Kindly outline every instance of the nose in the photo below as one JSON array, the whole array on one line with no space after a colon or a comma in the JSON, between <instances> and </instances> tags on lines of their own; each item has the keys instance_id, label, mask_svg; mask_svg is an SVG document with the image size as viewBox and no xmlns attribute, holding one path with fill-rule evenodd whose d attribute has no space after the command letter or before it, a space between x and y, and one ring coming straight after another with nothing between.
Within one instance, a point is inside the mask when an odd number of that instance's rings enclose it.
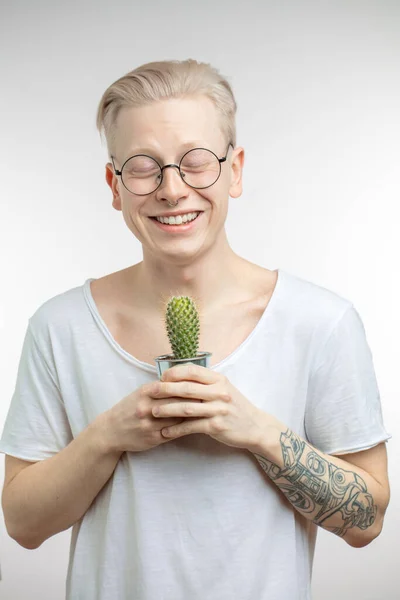
<instances>
[{"instance_id":1,"label":"nose","mask_svg":"<svg viewBox=\"0 0 400 600\"><path fill-rule=\"evenodd\" d=\"M174 164L162 166L162 173L163 177L162 182L156 193L161 200L173 201L175 203L181 198L188 195L190 187L185 184L180 175L179 166ZM170 171L166 170L171 167Z\"/></svg>"}]
</instances>

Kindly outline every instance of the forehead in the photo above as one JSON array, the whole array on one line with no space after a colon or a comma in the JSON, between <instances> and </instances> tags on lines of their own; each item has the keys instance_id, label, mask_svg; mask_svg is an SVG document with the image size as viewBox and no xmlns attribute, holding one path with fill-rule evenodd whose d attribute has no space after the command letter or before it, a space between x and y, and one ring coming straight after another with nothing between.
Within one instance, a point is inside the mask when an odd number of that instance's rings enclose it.
<instances>
[{"instance_id":1,"label":"forehead","mask_svg":"<svg viewBox=\"0 0 400 600\"><path fill-rule=\"evenodd\" d=\"M204 96L194 96L189 98L170 99L159 101L140 107L121 109L116 121L115 134L115 145L117 152L123 155L133 152L153 149L155 153L176 152L190 148L193 144L219 148L222 140L222 134L220 127L219 116L211 100Z\"/></svg>"}]
</instances>

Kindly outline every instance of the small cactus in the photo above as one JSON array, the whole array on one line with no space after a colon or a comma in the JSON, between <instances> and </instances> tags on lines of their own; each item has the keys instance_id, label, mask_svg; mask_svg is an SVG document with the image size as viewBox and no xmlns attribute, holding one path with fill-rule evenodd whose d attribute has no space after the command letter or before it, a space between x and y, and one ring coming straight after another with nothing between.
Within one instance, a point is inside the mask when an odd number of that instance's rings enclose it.
<instances>
[{"instance_id":1,"label":"small cactus","mask_svg":"<svg viewBox=\"0 0 400 600\"><path fill-rule=\"evenodd\" d=\"M185 359L197 357L199 342L199 332L200 328L199 321L199 315L193 299L187 296L172 296L168 302L166 310L165 322L167 333L171 346L174 359Z\"/></svg>"}]
</instances>

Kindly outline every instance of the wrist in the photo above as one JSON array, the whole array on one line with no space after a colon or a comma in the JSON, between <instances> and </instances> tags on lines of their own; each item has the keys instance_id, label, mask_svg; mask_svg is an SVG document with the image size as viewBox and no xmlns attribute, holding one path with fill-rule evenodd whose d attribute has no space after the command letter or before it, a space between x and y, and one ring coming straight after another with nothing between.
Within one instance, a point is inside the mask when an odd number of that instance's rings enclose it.
<instances>
[{"instance_id":1,"label":"wrist","mask_svg":"<svg viewBox=\"0 0 400 600\"><path fill-rule=\"evenodd\" d=\"M92 441L97 451L104 455L112 455L118 458L124 453L120 450L113 443L110 433L110 426L107 411L97 416L93 422L89 425L88 429L90 433Z\"/></svg>"},{"instance_id":2,"label":"wrist","mask_svg":"<svg viewBox=\"0 0 400 600\"><path fill-rule=\"evenodd\" d=\"M248 448L252 453L261 455L270 460L276 455L276 448L279 447L280 442L280 438L282 431L286 431L287 427L276 418L260 409L260 413L258 421L257 421L259 425Z\"/></svg>"}]
</instances>

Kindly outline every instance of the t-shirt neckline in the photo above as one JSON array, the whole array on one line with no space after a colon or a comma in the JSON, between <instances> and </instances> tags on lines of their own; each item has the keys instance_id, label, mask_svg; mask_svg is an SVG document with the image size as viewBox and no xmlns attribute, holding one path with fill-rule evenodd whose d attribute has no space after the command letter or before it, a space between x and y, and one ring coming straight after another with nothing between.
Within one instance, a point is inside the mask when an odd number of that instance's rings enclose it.
<instances>
[{"instance_id":1,"label":"t-shirt neckline","mask_svg":"<svg viewBox=\"0 0 400 600\"><path fill-rule=\"evenodd\" d=\"M91 313L98 325L109 342L117 352L125 358L129 362L151 373L157 373L157 366L138 359L128 352L115 340L98 310L91 292L90 283L96 278L87 278L82 287L84 296ZM272 313L278 301L285 273L281 268L276 269L277 274L277 278L274 289L268 303L255 327L237 348L236 348L227 356L216 364L211 366L211 370L217 370L235 358L257 333L261 328L264 322Z\"/></svg>"}]
</instances>

